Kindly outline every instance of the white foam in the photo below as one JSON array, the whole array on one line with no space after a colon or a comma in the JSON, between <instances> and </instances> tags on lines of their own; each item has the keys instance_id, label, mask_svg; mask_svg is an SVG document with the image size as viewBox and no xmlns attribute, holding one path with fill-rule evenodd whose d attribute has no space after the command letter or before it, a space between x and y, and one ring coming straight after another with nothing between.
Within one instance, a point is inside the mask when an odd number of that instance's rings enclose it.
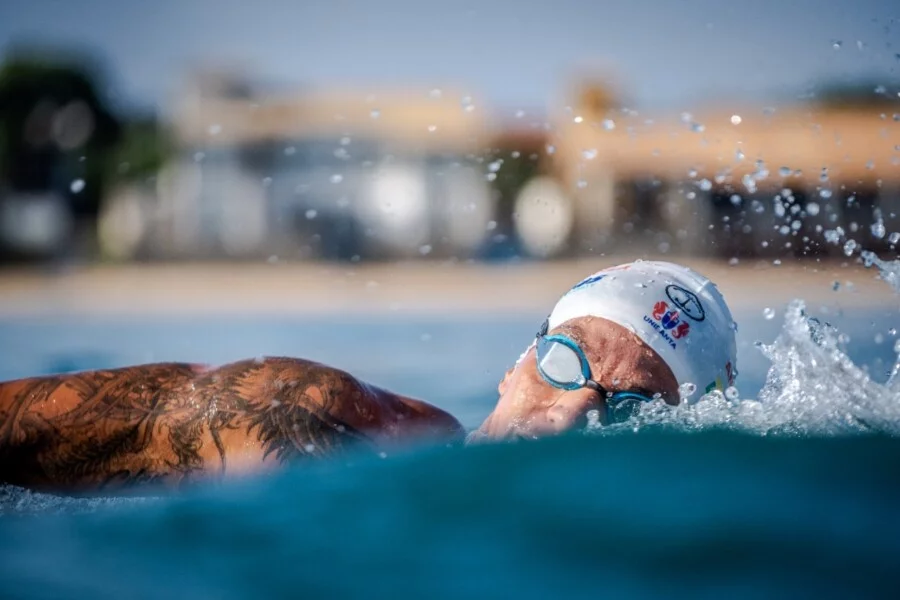
<instances>
[{"instance_id":1,"label":"white foam","mask_svg":"<svg viewBox=\"0 0 900 600\"><path fill-rule=\"evenodd\" d=\"M150 497L98 497L86 498L59 496L53 494L41 493L10 485L0 485L0 515L52 514L57 513L88 513L113 507L124 507L158 500Z\"/></svg>"}]
</instances>

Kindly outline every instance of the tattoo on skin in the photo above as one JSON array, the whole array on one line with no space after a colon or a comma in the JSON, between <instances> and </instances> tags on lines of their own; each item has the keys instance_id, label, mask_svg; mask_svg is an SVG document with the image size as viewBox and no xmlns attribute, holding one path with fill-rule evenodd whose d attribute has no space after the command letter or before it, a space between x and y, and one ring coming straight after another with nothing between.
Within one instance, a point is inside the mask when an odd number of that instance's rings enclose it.
<instances>
[{"instance_id":1,"label":"tattoo on skin","mask_svg":"<svg viewBox=\"0 0 900 600\"><path fill-rule=\"evenodd\" d=\"M211 475L226 475L230 460L244 452L256 452L263 459L283 463L307 457L339 453L353 445L366 445L372 440L336 416L348 402L366 395L366 388L345 373L311 362L284 358L271 358L261 361L249 360L206 371L190 364L168 363L30 379L0 384L0 481L36 486L108 490L138 483L182 484Z\"/></svg>"}]
</instances>

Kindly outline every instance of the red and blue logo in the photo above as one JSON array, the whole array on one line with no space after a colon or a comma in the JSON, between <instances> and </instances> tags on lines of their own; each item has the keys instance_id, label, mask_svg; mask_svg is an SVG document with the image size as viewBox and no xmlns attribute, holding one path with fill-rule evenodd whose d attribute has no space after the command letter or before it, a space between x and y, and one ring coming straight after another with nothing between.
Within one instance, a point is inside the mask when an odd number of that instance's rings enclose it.
<instances>
[{"instance_id":1,"label":"red and blue logo","mask_svg":"<svg viewBox=\"0 0 900 600\"><path fill-rule=\"evenodd\" d=\"M684 339L690 333L690 327L689 323L683 320L678 310L673 309L667 302L661 301L657 301L654 306L650 316L645 315L644 320L656 330L669 344L674 349L678 348L675 340Z\"/></svg>"}]
</instances>

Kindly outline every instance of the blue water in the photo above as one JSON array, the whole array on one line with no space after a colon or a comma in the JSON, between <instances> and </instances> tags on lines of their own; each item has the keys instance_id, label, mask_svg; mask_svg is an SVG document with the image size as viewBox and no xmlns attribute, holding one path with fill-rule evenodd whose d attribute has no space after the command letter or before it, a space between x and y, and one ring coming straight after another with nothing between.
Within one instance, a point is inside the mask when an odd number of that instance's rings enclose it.
<instances>
[{"instance_id":1,"label":"blue water","mask_svg":"<svg viewBox=\"0 0 900 600\"><path fill-rule=\"evenodd\" d=\"M447 598L454 597L574 598L614 597L894 597L900 548L900 475L900 440L884 438L782 439L729 434L641 434L604 438L570 438L503 446L435 450L289 472L272 478L204 490L155 503L102 510L92 514L3 519L0 523L0 591L5 598L245 598L274 597Z\"/></svg>"},{"instance_id":2,"label":"blue water","mask_svg":"<svg viewBox=\"0 0 900 600\"><path fill-rule=\"evenodd\" d=\"M890 597L900 559L900 438L877 434L826 436L752 435L715 426L691 432L675 423L604 436L579 436L508 445L419 449L381 458L362 457L150 499L61 499L0 486L0 598L490 597L768 597L779 596ZM49 372L166 360L221 362L259 355L302 355L342 367L369 381L431 401L453 412L470 428L480 423L496 399L496 382L531 338L542 315L476 319L450 315L441 319L349 319L205 318L124 320L104 318L0 321L0 379ZM879 387L894 362L892 327L900 327L897 306L824 314L847 337L846 355ZM782 331L782 315L766 320L759 309L738 314L742 397L754 398L763 387L770 364L753 342L772 342ZM844 375L826 370L821 377Z\"/></svg>"}]
</instances>

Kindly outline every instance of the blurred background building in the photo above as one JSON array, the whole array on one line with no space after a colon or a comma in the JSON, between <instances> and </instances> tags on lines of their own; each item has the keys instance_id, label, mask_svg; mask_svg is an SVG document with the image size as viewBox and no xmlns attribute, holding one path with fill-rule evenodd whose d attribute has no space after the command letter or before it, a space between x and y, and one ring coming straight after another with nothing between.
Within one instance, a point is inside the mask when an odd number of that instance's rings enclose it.
<instances>
[{"instance_id":1,"label":"blurred background building","mask_svg":"<svg viewBox=\"0 0 900 600\"><path fill-rule=\"evenodd\" d=\"M109 92L118 77L109 68L123 59L104 53L122 44L123 31L140 32L140 13L107 5L93 25L77 22L77 44L51 24L35 34L36 11L25 6L7 16L0 74L0 254L5 261L261 260L542 259L612 253L717 256L850 256L860 247L894 252L900 240L900 90L894 68L873 77L868 64L849 77L807 79L785 98L753 92L736 101L725 85L734 79L724 72L690 110L625 100L633 93L617 76L638 80L652 73L628 72L629 55L605 68L560 65L539 109L506 109L458 77L426 86L398 76L299 83L323 56L304 56L289 79L267 78L215 51L225 31L198 58L171 65L173 88L136 108ZM251 14L277 30L250 35L242 28L236 39L263 46L278 30L279 11L263 8ZM895 22L884 22L884 40L856 41L857 50L891 58ZM189 23L197 20L198 3L179 9L166 5L161 10ZM357 35L357 61L366 64L366 23L357 23ZM821 33L821 53L848 51L840 40ZM448 35L474 40L485 33L459 27ZM459 58L475 74L485 58ZM315 22L323 8L293 9ZM609 16L584 4L585 18L604 19ZM531 78L525 68L497 78ZM633 26L661 27L658 15ZM148 50L166 55L164 38ZM712 20L693 33L701 36L716 26ZM526 41L533 19L517 34ZM394 25L402 38L403 17L395 17ZM447 71L437 64L431 82ZM714 13L700 2L697 14ZM634 50L654 43L649 37Z\"/></svg>"}]
</instances>

